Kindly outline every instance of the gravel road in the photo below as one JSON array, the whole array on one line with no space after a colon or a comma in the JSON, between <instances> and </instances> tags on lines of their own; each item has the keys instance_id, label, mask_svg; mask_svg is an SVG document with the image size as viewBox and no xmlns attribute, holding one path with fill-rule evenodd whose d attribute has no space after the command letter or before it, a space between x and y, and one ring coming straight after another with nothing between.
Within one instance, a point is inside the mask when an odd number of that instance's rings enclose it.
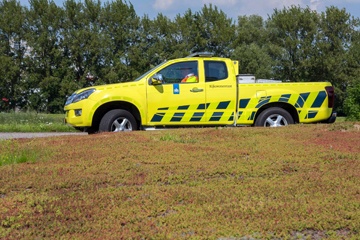
<instances>
[{"instance_id":1,"label":"gravel road","mask_svg":"<svg viewBox=\"0 0 360 240\"><path fill-rule=\"evenodd\" d=\"M23 138L29 138L48 137L55 136L74 135L87 135L87 133L81 132L48 132L38 133L40 132L34 133L27 133L13 132L9 132L5 133L4 132L0 133L0 139L4 139Z\"/></svg>"}]
</instances>

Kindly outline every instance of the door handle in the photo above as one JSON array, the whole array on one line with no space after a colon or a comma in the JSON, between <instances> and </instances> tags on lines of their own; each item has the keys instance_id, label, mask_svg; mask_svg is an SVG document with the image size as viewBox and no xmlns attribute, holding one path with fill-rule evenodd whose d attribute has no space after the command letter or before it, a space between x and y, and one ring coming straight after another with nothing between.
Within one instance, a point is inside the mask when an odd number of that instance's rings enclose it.
<instances>
[{"instance_id":1,"label":"door handle","mask_svg":"<svg viewBox=\"0 0 360 240\"><path fill-rule=\"evenodd\" d=\"M196 88L196 87L192 89L189 91L194 92L200 92L204 91L204 90L200 88Z\"/></svg>"}]
</instances>

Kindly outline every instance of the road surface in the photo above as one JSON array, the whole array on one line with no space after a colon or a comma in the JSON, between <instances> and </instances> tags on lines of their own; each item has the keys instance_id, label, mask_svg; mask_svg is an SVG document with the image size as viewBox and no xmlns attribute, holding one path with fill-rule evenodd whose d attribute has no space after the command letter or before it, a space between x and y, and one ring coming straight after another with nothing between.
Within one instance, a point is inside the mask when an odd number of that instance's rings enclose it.
<instances>
[{"instance_id":1,"label":"road surface","mask_svg":"<svg viewBox=\"0 0 360 240\"><path fill-rule=\"evenodd\" d=\"M32 133L14 132L10 132L4 133L6 132L1 132L0 135L0 139L4 139L23 138L28 138L47 137L55 136L74 135L87 135L87 133L81 132L44 132L38 133L40 132Z\"/></svg>"}]
</instances>

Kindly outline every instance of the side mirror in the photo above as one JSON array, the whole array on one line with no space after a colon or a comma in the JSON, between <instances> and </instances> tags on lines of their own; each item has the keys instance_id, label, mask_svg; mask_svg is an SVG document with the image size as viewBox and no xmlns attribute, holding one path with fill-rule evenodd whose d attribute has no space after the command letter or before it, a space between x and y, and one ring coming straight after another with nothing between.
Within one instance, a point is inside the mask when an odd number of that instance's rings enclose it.
<instances>
[{"instance_id":1,"label":"side mirror","mask_svg":"<svg viewBox=\"0 0 360 240\"><path fill-rule=\"evenodd\" d=\"M153 75L150 80L151 81L150 84L153 85L161 85L163 82L163 75L161 74L156 73L158 74Z\"/></svg>"}]
</instances>

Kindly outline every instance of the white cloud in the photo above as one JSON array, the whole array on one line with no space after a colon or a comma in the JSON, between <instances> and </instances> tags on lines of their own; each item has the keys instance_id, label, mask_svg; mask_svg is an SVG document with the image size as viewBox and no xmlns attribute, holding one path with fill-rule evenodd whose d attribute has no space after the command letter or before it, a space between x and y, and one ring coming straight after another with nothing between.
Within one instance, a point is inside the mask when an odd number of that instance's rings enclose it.
<instances>
[{"instance_id":1,"label":"white cloud","mask_svg":"<svg viewBox=\"0 0 360 240\"><path fill-rule=\"evenodd\" d=\"M212 4L220 7L221 6L232 6L236 5L239 0L202 0L202 3L205 4Z\"/></svg>"},{"instance_id":2,"label":"white cloud","mask_svg":"<svg viewBox=\"0 0 360 240\"><path fill-rule=\"evenodd\" d=\"M300 5L301 6L305 5L305 1L303 0L272 0L268 1L268 6L270 6L274 8L278 8L289 7L294 5L296 6Z\"/></svg>"},{"instance_id":3,"label":"white cloud","mask_svg":"<svg viewBox=\"0 0 360 240\"><path fill-rule=\"evenodd\" d=\"M174 0L156 0L154 4L153 5L154 9L159 10L166 10L172 7L172 6L174 2Z\"/></svg>"},{"instance_id":4,"label":"white cloud","mask_svg":"<svg viewBox=\"0 0 360 240\"><path fill-rule=\"evenodd\" d=\"M310 0L310 8L311 10L315 10L316 11L317 10L319 5L321 1L319 0Z\"/></svg>"},{"instance_id":5,"label":"white cloud","mask_svg":"<svg viewBox=\"0 0 360 240\"><path fill-rule=\"evenodd\" d=\"M337 3L345 3L343 2L348 3L359 3L360 5L360 0L335 0L332 2Z\"/></svg>"},{"instance_id":6,"label":"white cloud","mask_svg":"<svg viewBox=\"0 0 360 240\"><path fill-rule=\"evenodd\" d=\"M245 0L241 0L241 3L236 3L236 6L233 7L228 9L229 12L232 12L232 15L253 15L251 14L259 15L265 17L273 12L274 9L282 9L285 7L289 7L294 5L297 6L305 7L306 5L305 0L267 0L261 1L251 0L253 1ZM309 4L309 0L307 1Z\"/></svg>"}]
</instances>

